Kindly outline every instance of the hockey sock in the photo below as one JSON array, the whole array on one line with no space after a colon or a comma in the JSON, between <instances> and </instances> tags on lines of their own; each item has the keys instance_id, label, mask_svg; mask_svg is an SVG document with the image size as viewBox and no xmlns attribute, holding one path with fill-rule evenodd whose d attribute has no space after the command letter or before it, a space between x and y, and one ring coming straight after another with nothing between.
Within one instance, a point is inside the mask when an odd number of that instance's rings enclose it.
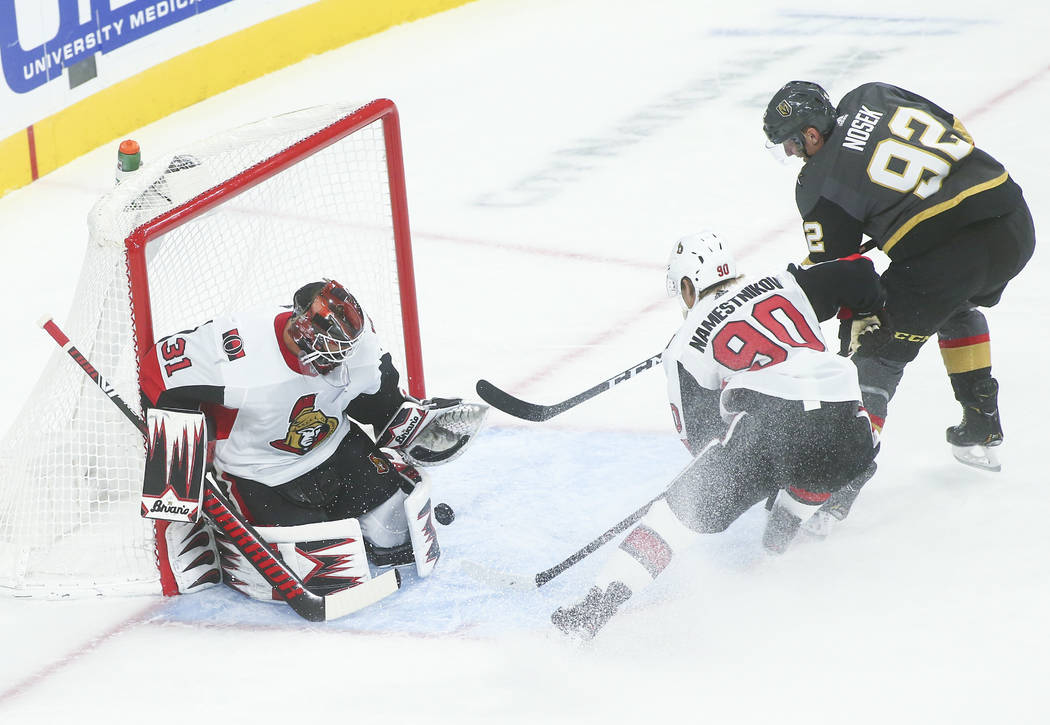
<instances>
[{"instance_id":1,"label":"hockey sock","mask_svg":"<svg viewBox=\"0 0 1050 725\"><path fill-rule=\"evenodd\" d=\"M974 308L954 315L938 332L938 343L945 369L953 381L953 387L958 395L959 390L955 383L956 376L961 374L978 373L985 377L990 373L991 361L990 335L987 320L981 312Z\"/></svg>"},{"instance_id":2,"label":"hockey sock","mask_svg":"<svg viewBox=\"0 0 1050 725\"><path fill-rule=\"evenodd\" d=\"M665 499L660 498L652 506L648 512L627 535L605 565L595 583L604 590L613 581L623 582L634 593L652 582L669 564L675 550L684 548L696 539L698 534L684 525L672 511Z\"/></svg>"}]
</instances>

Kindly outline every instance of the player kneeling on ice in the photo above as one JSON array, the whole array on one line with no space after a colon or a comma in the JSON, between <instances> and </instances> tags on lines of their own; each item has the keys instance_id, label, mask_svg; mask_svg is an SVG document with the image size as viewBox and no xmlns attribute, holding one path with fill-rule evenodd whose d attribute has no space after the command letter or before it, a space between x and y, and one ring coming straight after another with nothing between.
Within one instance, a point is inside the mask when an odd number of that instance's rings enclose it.
<instances>
[{"instance_id":1,"label":"player kneeling on ice","mask_svg":"<svg viewBox=\"0 0 1050 725\"><path fill-rule=\"evenodd\" d=\"M294 293L292 308L274 306L218 317L193 329L162 338L144 356L141 367L144 404L155 421L168 410L202 410L214 443L213 465L218 487L226 489L246 520L281 556L310 591L322 594L354 586L370 579L378 568L413 564L421 577L430 574L440 553L433 521L429 484L417 467L444 463L458 456L480 428L488 407L452 399L416 400L400 392L398 372L380 343L371 321L352 294L336 281L326 279L305 285ZM197 566L213 543L186 524L168 535L168 552L183 592L202 577ZM273 583L258 574L221 535L218 544L223 582L253 597L265 600L278 599Z\"/></svg>"},{"instance_id":2,"label":"player kneeling on ice","mask_svg":"<svg viewBox=\"0 0 1050 725\"><path fill-rule=\"evenodd\" d=\"M700 534L721 532L755 504L768 498L772 503L762 545L773 554L785 551L803 522L849 483L864 480L873 474L875 449L870 421L860 405L861 394L854 363L827 348L818 323L833 317L841 306L880 315L886 297L871 262L860 255L803 269L790 265L786 271L759 277L744 277L721 236L706 232L683 238L674 244L667 271L668 294L680 297L686 320L662 354L673 421L684 443L695 456L623 540L583 602L554 611L551 619L562 631L590 639L631 595L653 580L669 563L675 551L691 543Z\"/></svg>"}]
</instances>

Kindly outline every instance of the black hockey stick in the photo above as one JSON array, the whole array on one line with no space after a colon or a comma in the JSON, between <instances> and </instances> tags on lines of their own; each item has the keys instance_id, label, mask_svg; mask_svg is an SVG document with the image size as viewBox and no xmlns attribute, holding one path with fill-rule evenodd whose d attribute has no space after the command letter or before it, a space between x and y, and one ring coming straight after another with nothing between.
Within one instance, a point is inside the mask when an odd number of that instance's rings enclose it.
<instances>
[{"instance_id":1,"label":"black hockey stick","mask_svg":"<svg viewBox=\"0 0 1050 725\"><path fill-rule=\"evenodd\" d=\"M640 363L631 367L575 396L554 405L544 405L527 402L513 396L486 380L479 380L476 384L476 392L486 403L512 416L535 422L545 421L570 409L604 392L644 371L660 365L662 353L651 357ZM864 254L877 246L873 239L860 246L858 253Z\"/></svg>"},{"instance_id":2,"label":"black hockey stick","mask_svg":"<svg viewBox=\"0 0 1050 725\"><path fill-rule=\"evenodd\" d=\"M681 483L684 478L698 475L696 470L697 460L715 447L708 445L676 475L664 490L635 511L570 556L551 567L534 575L518 575L492 569L470 561L464 561L461 566L469 575L482 582L503 589L535 589L542 586L582 560L643 518L657 501L665 497L667 491Z\"/></svg>"},{"instance_id":3,"label":"black hockey stick","mask_svg":"<svg viewBox=\"0 0 1050 725\"><path fill-rule=\"evenodd\" d=\"M659 495L577 551L559 563L534 575L518 575L492 569L470 561L463 561L461 566L469 575L482 582L497 588L518 590L539 588L582 560L624 531L629 528L644 516L655 502L664 496L664 491Z\"/></svg>"},{"instance_id":4,"label":"black hockey stick","mask_svg":"<svg viewBox=\"0 0 1050 725\"><path fill-rule=\"evenodd\" d=\"M502 411L518 418L538 422L545 421L578 405L604 392L644 371L660 365L662 353L651 357L640 363L631 367L575 396L554 405L541 405L521 400L507 393L486 380L479 380L476 385L476 391L485 402Z\"/></svg>"},{"instance_id":5,"label":"black hockey stick","mask_svg":"<svg viewBox=\"0 0 1050 725\"><path fill-rule=\"evenodd\" d=\"M317 595L306 589L301 579L278 557L273 556L270 547L215 486L209 474L206 478L202 511L212 525L226 534L244 557L287 603L298 614L311 622L329 621L361 609L398 590L401 582L399 570L393 569L353 587L327 595ZM113 387L72 343L55 322L48 316L37 322L98 386L145 438L149 434L145 421L126 404Z\"/></svg>"},{"instance_id":6,"label":"black hockey stick","mask_svg":"<svg viewBox=\"0 0 1050 725\"><path fill-rule=\"evenodd\" d=\"M486 380L479 380L476 384L476 392L486 403L512 416L535 422L545 421L570 409L604 392L644 371L660 365L662 353L651 357L640 363L631 367L575 396L553 405L544 405L527 402L513 396ZM873 239L860 246L858 253L864 254L877 246Z\"/></svg>"}]
</instances>

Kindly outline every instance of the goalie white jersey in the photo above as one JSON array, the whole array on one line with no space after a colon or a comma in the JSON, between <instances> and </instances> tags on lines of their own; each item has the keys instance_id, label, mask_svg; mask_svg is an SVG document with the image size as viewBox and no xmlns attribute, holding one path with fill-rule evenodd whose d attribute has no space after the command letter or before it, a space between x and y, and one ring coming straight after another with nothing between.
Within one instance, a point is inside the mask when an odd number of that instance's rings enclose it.
<instances>
[{"instance_id":1,"label":"goalie white jersey","mask_svg":"<svg viewBox=\"0 0 1050 725\"><path fill-rule=\"evenodd\" d=\"M727 391L743 388L782 399L827 402L861 400L861 395L854 363L828 349L812 304L792 273L786 271L759 279L741 278L716 295L709 295L696 302L663 354L670 403L679 430L683 406L679 365L703 388L721 392L720 413L727 423L730 418L725 405Z\"/></svg>"},{"instance_id":2,"label":"goalie white jersey","mask_svg":"<svg viewBox=\"0 0 1050 725\"><path fill-rule=\"evenodd\" d=\"M197 328L160 339L141 361L143 395L152 406L174 408L200 408L208 415L215 438L214 463L217 470L273 486L285 483L317 467L332 455L353 424L344 417L345 408L360 394L375 394L381 386L381 345L369 320L348 359L333 372L323 377L304 367L282 342L283 329L293 313L287 308L270 307L213 319Z\"/></svg>"}]
</instances>

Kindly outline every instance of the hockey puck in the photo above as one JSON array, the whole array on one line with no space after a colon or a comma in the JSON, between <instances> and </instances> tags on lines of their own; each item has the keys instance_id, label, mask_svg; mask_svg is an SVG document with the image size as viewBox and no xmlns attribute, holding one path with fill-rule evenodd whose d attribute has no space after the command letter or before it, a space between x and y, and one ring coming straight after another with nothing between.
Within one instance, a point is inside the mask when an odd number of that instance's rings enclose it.
<instances>
[{"instance_id":1,"label":"hockey puck","mask_svg":"<svg viewBox=\"0 0 1050 725\"><path fill-rule=\"evenodd\" d=\"M434 514L437 521L443 526L447 526L453 522L455 518L455 514L452 508L446 503L438 503L434 508Z\"/></svg>"}]
</instances>

